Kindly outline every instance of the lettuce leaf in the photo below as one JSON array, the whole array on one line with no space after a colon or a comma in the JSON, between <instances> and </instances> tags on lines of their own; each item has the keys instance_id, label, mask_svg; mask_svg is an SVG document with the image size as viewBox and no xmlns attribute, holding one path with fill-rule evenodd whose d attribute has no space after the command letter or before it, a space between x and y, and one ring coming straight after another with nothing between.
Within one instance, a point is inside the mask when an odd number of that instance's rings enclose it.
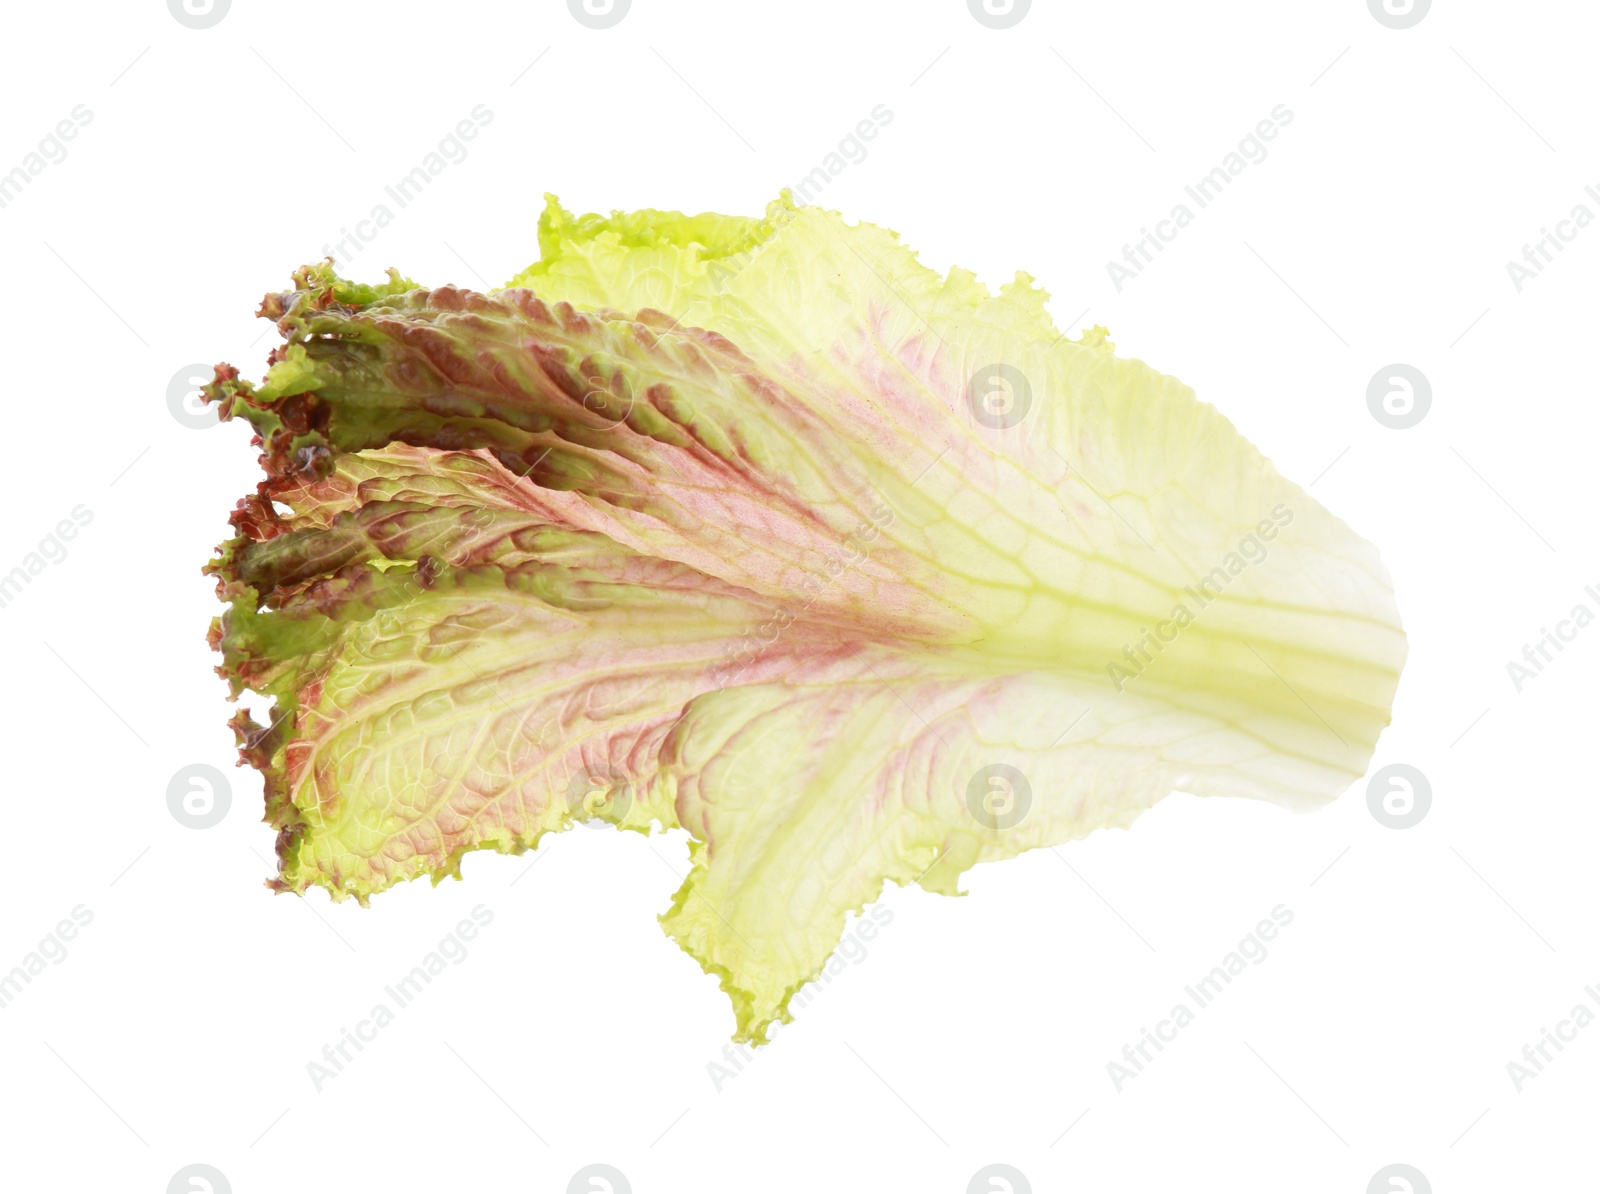
<instances>
[{"instance_id":1,"label":"lettuce leaf","mask_svg":"<svg viewBox=\"0 0 1600 1194\"><path fill-rule=\"evenodd\" d=\"M232 693L273 697L271 724L235 715L242 754L265 775L268 821L278 829L279 889L360 899L416 876L456 876L468 850L520 853L577 821L598 818L638 831L687 830L693 867L661 923L733 999L738 1039L761 1042L796 990L821 972L847 921L893 881L951 895L970 866L1124 825L1171 791L1251 797L1303 809L1331 800L1364 771L1389 712L1406 649L1389 579L1375 549L1279 474L1218 412L1177 381L1115 353L1102 327L1068 340L1048 320L1044 293L1022 272L993 296L968 272L932 273L890 231L791 202L786 194L757 219L651 211L572 217L551 197L539 225L540 260L497 292L348 282L323 262L262 303L284 337L259 385L221 365L207 396L255 428L266 478L233 512L235 534L208 567L228 608L210 631Z\"/></svg>"}]
</instances>

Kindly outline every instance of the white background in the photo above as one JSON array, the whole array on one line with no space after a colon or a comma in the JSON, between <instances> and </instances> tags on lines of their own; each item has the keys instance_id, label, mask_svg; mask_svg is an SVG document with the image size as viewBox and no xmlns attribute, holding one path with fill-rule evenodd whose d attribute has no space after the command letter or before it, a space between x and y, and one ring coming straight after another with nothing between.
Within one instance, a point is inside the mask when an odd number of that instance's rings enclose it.
<instances>
[{"instance_id":1,"label":"white background","mask_svg":"<svg viewBox=\"0 0 1600 1194\"><path fill-rule=\"evenodd\" d=\"M1595 626L1517 693L1505 665L1600 583L1593 521L1597 224L1518 293L1505 266L1600 184L1594 132L1592 6L1442 1L1413 29L1387 29L1361 1L1109 4L1039 2L1012 30L984 28L958 0L773 4L640 0L614 29L589 29L555 1L459 5L242 1L202 31L143 1L9 6L0 56L0 173L18 164L79 103L93 119L0 213L6 438L0 573L19 563L78 504L94 519L0 616L6 679L2 971L20 962L78 904L94 920L0 1014L4 1188L159 1193L189 1163L215 1165L235 1190L562 1190L583 1164L606 1162L649 1191L961 1191L988 1162L1013 1164L1036 1190L1362 1192L1383 1165L1406 1162L1443 1192L1590 1188L1600 1027L1588 1028L1518 1093L1506 1067L1596 985ZM547 189L576 211L649 206L756 214L883 103L894 119L816 201L894 228L935 268L964 264L993 286L1025 267L1047 288L1062 326L1108 325L1119 348L1191 383L1292 477L1380 547L1393 575L1412 651L1374 766L1405 761L1431 780L1434 805L1419 826L1396 832L1369 814L1363 783L1321 812L1299 818L1259 803L1172 796L1133 827L970 872L964 900L891 890L892 924L719 1091L708 1074L734 1027L726 997L655 925L687 865L684 838L573 831L528 858L470 855L462 883L408 885L361 907L264 891L272 845L253 772L238 770L204 631L217 606L200 569L257 472L243 423L194 431L168 413L174 371L225 358L258 377L273 339L254 305L364 215L478 103L494 114L477 139L345 271L372 281L390 264L426 284L497 285L536 257L535 221ZM305 1065L480 902L495 918L454 966L319 1094ZM1248 972L1119 1094L1105 1068L1278 903L1295 919ZM1119 294L1105 266L1280 103L1294 113L1269 150ZM1391 362L1412 363L1432 381L1433 408L1409 431L1382 427L1366 409L1367 380ZM192 831L167 812L169 777L199 761L228 771L233 807L215 829Z\"/></svg>"}]
</instances>

